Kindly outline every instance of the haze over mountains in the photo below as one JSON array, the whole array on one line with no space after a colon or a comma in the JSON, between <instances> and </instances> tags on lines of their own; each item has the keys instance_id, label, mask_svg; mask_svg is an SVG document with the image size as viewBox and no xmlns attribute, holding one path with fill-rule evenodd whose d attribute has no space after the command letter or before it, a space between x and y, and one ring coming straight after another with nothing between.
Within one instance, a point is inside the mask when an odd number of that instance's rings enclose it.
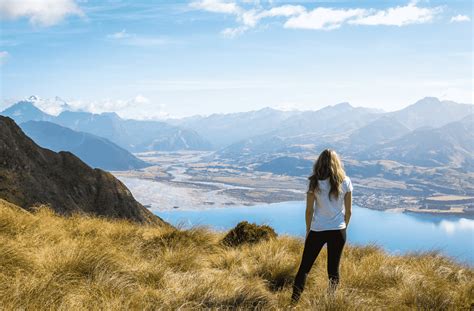
<instances>
[{"instance_id":1,"label":"haze over mountains","mask_svg":"<svg viewBox=\"0 0 474 311\"><path fill-rule=\"evenodd\" d=\"M473 112L471 104L460 104L450 101L444 101L431 97L426 97L407 107L394 112L384 112L374 109L359 107L352 107L348 102L326 107L315 111L281 111L270 108L266 108L256 111L227 114L215 114L205 117L199 116L187 118L170 120L173 124L192 129L210 140L217 149L227 146L244 139L265 135L288 137L306 135L332 135L350 132L365 126L378 119L386 117L378 121L381 129L385 124L384 120L400 123L399 128L404 131L418 128L427 126L438 127L460 119Z\"/></svg>"},{"instance_id":2,"label":"haze over mountains","mask_svg":"<svg viewBox=\"0 0 474 311\"><path fill-rule=\"evenodd\" d=\"M68 151L74 154L90 166L112 171L138 169L150 166L147 163L137 158L128 151L122 148L105 138L82 132L78 132L51 122L43 121L29 121L21 124L22 130L39 145L57 152L62 151Z\"/></svg>"},{"instance_id":3,"label":"haze over mountains","mask_svg":"<svg viewBox=\"0 0 474 311\"><path fill-rule=\"evenodd\" d=\"M218 151L217 155L221 157L234 157L239 160L247 155L259 156L264 159L271 154L293 154L310 155L327 147L339 150L346 157L357 159L395 159L401 163L431 167L447 165L461 167L471 171L474 155L470 151L474 143L473 130L473 106L446 101L440 101L435 98L425 98L412 105L395 112L383 113L365 108L355 108L346 103L327 107L317 111L299 112L274 125L273 131L234 142ZM243 112L242 119L247 119Z\"/></svg>"},{"instance_id":4,"label":"haze over mountains","mask_svg":"<svg viewBox=\"0 0 474 311\"><path fill-rule=\"evenodd\" d=\"M238 159L248 156L254 160L255 156L271 160L273 154L285 154L300 153L302 157L328 147L335 148L346 156L358 159L391 159L407 164L426 166L446 165L470 168L473 162L472 146L473 142L472 131L473 106L468 104L460 104L431 97L426 97L403 109L391 113L362 107L354 107L347 103L328 106L316 111L281 111L270 108L255 111L227 114L217 114L159 121L124 120L114 113L93 114L86 112L64 111L57 116L48 115L34 106L34 101L22 101L0 113L11 117L19 123L30 121L49 121L76 131L86 132L106 139L131 152L191 150L216 150L216 156ZM32 137L55 150L68 150L65 142L53 144L40 140L41 134L36 134Z\"/></svg>"},{"instance_id":5,"label":"haze over mountains","mask_svg":"<svg viewBox=\"0 0 474 311\"><path fill-rule=\"evenodd\" d=\"M210 148L211 144L192 130L184 129L164 122L154 121L124 120L115 113L111 112L107 113L95 114L87 112L64 111L57 116L46 114L35 106L35 98L29 97L33 99L18 102L0 113L2 115L10 117L20 124L29 121L49 121L76 131L85 132L105 138L131 152L187 150L206 150Z\"/></svg>"},{"instance_id":6,"label":"haze over mountains","mask_svg":"<svg viewBox=\"0 0 474 311\"><path fill-rule=\"evenodd\" d=\"M387 159L422 166L451 166L463 168L467 171L474 170L474 116L471 114L458 121L452 122L438 128L420 128L410 132L398 138L382 143L377 144L367 150L366 154L368 159ZM364 157L361 153L360 158Z\"/></svg>"}]
</instances>

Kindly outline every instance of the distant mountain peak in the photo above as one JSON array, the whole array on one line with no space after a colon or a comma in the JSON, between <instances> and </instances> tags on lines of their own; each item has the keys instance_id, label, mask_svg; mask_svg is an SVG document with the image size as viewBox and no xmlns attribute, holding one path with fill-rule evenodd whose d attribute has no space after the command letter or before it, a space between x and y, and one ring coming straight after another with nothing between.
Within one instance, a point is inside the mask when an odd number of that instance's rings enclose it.
<instances>
[{"instance_id":1,"label":"distant mountain peak","mask_svg":"<svg viewBox=\"0 0 474 311\"><path fill-rule=\"evenodd\" d=\"M40 99L39 97L35 95L30 95L32 96L29 96L27 100L32 102L37 101L41 100Z\"/></svg>"},{"instance_id":2,"label":"distant mountain peak","mask_svg":"<svg viewBox=\"0 0 474 311\"><path fill-rule=\"evenodd\" d=\"M261 108L259 111L266 112L270 112L281 111L280 109L276 109L271 107L266 106L268 107Z\"/></svg>"},{"instance_id":3,"label":"distant mountain peak","mask_svg":"<svg viewBox=\"0 0 474 311\"><path fill-rule=\"evenodd\" d=\"M336 112L340 112L349 111L355 108L347 102L343 102L333 105L331 105L324 107L318 111L325 111L333 113Z\"/></svg>"},{"instance_id":4,"label":"distant mountain peak","mask_svg":"<svg viewBox=\"0 0 474 311\"><path fill-rule=\"evenodd\" d=\"M2 113L7 113L5 114L12 113L18 113L23 112L21 113L27 112L44 113L39 108L35 106L35 105L32 101L26 100L22 100L12 105L3 111Z\"/></svg>"},{"instance_id":5,"label":"distant mountain peak","mask_svg":"<svg viewBox=\"0 0 474 311\"><path fill-rule=\"evenodd\" d=\"M340 103L339 103L333 106L333 108L342 109L350 109L354 107L348 102L342 102Z\"/></svg>"},{"instance_id":6,"label":"distant mountain peak","mask_svg":"<svg viewBox=\"0 0 474 311\"><path fill-rule=\"evenodd\" d=\"M62 111L67 110L72 110L71 107L65 100L58 96L57 95L54 99L54 103L55 102L58 104Z\"/></svg>"},{"instance_id":7,"label":"distant mountain peak","mask_svg":"<svg viewBox=\"0 0 474 311\"><path fill-rule=\"evenodd\" d=\"M413 104L415 106L426 105L438 104L442 102L436 97L424 97Z\"/></svg>"},{"instance_id":8,"label":"distant mountain peak","mask_svg":"<svg viewBox=\"0 0 474 311\"><path fill-rule=\"evenodd\" d=\"M121 119L119 115L117 113L113 112L104 112L99 115L109 117L111 118L116 119Z\"/></svg>"},{"instance_id":9,"label":"distant mountain peak","mask_svg":"<svg viewBox=\"0 0 474 311\"><path fill-rule=\"evenodd\" d=\"M17 102L17 103L13 105L6 109L32 109L41 110L35 106L33 102L25 100L23 101Z\"/></svg>"},{"instance_id":10,"label":"distant mountain peak","mask_svg":"<svg viewBox=\"0 0 474 311\"><path fill-rule=\"evenodd\" d=\"M410 129L414 129L428 126L429 127L440 127L448 123L459 120L469 114L472 110L472 106L467 104L461 104L447 100L441 100L436 97L424 97L413 104L400 110L389 113L399 121Z\"/></svg>"}]
</instances>

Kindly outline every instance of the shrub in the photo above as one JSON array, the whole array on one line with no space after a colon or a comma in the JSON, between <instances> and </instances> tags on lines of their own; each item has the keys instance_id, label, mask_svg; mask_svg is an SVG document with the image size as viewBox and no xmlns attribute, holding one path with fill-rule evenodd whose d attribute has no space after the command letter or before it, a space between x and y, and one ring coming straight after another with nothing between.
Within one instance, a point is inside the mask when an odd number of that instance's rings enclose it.
<instances>
[{"instance_id":1,"label":"shrub","mask_svg":"<svg viewBox=\"0 0 474 311\"><path fill-rule=\"evenodd\" d=\"M273 229L269 226L265 225L261 225L251 224L246 221L238 223L236 227L229 231L222 241L224 245L233 247L238 246L245 243L252 244L262 241L277 237L277 235Z\"/></svg>"}]
</instances>

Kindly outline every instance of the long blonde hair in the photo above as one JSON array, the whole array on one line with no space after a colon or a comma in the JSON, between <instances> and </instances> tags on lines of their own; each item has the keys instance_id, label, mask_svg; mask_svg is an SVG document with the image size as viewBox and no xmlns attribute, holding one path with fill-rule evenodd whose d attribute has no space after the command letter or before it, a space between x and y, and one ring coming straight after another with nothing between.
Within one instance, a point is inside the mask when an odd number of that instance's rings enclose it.
<instances>
[{"instance_id":1,"label":"long blonde hair","mask_svg":"<svg viewBox=\"0 0 474 311\"><path fill-rule=\"evenodd\" d=\"M319 156L314 165L312 174L309 178L309 191L319 191L319 180L322 180L328 178L331 186L329 193L329 199L331 199L331 196L337 199L342 190L341 189L341 185L346 175L342 164L337 154L334 150L329 149L325 149Z\"/></svg>"}]
</instances>

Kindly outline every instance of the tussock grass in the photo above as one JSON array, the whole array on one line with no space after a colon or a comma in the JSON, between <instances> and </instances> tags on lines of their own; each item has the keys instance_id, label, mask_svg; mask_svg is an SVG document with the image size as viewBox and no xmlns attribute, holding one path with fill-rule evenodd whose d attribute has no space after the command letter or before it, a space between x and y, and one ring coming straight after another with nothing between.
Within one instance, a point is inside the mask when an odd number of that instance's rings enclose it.
<instances>
[{"instance_id":1,"label":"tussock grass","mask_svg":"<svg viewBox=\"0 0 474 311\"><path fill-rule=\"evenodd\" d=\"M236 227L232 229L226 234L222 240L222 244L230 247L234 246L238 246L244 244L248 244L257 243L261 241L272 239L277 237L277 235L274 230L274 229L267 225L258 225L253 223L249 223L246 221L242 221L236 225Z\"/></svg>"},{"instance_id":2,"label":"tussock grass","mask_svg":"<svg viewBox=\"0 0 474 311\"><path fill-rule=\"evenodd\" d=\"M116 221L80 216L65 218L57 216L46 208L39 208L32 214L0 200L0 309L47 310L144 310L237 309L288 310L292 283L299 263L303 245L301 240L284 236L236 246L227 246L222 243L225 235L205 228L196 228L188 230L142 226L124 221ZM327 295L326 250L322 251L309 276L306 288L296 308L302 310L409 310L413 309L446 310L467 310L474 301L474 272L472 268L460 265L434 252L401 256L389 256L376 246L354 247L349 245L344 251L341 267L341 282L338 291L332 295Z\"/></svg>"}]
</instances>

